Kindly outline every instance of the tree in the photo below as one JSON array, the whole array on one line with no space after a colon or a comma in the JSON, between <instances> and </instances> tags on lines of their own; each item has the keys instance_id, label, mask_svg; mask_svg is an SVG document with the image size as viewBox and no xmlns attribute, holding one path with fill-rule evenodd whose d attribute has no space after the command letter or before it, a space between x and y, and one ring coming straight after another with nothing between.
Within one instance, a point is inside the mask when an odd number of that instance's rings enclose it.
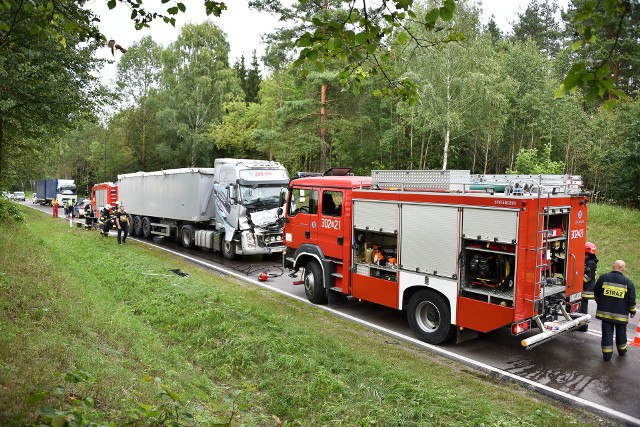
<instances>
[{"instance_id":1,"label":"tree","mask_svg":"<svg viewBox=\"0 0 640 427\"><path fill-rule=\"evenodd\" d=\"M560 48L562 37L562 32L560 26L555 17L558 11L558 4L554 1L550 2L547 0L531 0L523 14L518 14L518 19L513 24L513 28L515 39L519 41L524 42L530 39L536 43L541 52L550 57L554 57Z\"/></svg>"},{"instance_id":2,"label":"tree","mask_svg":"<svg viewBox=\"0 0 640 427\"><path fill-rule=\"evenodd\" d=\"M229 46L222 31L210 22L199 24L188 24L183 27L177 40L163 54L164 66L162 80L162 91L159 95L158 117L161 131L164 135L164 148L166 155L174 158L170 161L193 166L212 163L214 158L214 147L207 131L212 123L219 123L223 115L223 104L228 101L244 98L235 73L229 66L228 60Z\"/></svg>"},{"instance_id":3,"label":"tree","mask_svg":"<svg viewBox=\"0 0 640 427\"><path fill-rule=\"evenodd\" d=\"M573 34L572 50L576 53L571 59L566 75L556 93L557 98L573 92L579 88L584 91L586 100L605 99L604 106L612 109L616 98L625 97L625 90L630 95L637 88L638 56L640 52L640 31L638 24L640 17L640 4L634 0L612 0L601 2L590 0L574 0L564 18L568 22L567 27Z\"/></svg>"},{"instance_id":4,"label":"tree","mask_svg":"<svg viewBox=\"0 0 640 427\"><path fill-rule=\"evenodd\" d=\"M63 1L56 4L59 9L57 14L47 8L51 3L38 1L12 8L12 3L4 2L0 8L0 109L0 182L6 181L7 173L4 167L6 155L12 156L20 151L35 152L66 128L73 126L75 120L89 114L97 108L104 96L96 78L91 75L91 71L102 62L93 58L93 53L97 47L96 42L84 43L76 32L75 22L69 16L90 19L90 15L73 1ZM42 32L37 29L50 24L53 20L56 24L56 31Z\"/></svg>"},{"instance_id":5,"label":"tree","mask_svg":"<svg viewBox=\"0 0 640 427\"><path fill-rule=\"evenodd\" d=\"M149 102L152 91L158 88L161 69L161 49L149 36L147 36L128 48L128 54L122 57L117 66L117 85L125 105L136 109L135 114L130 114L130 124L138 136L135 141L136 152L141 170L147 170L148 145L150 140L149 135L153 132L156 125L155 119L156 111Z\"/></svg>"},{"instance_id":6,"label":"tree","mask_svg":"<svg viewBox=\"0 0 640 427\"><path fill-rule=\"evenodd\" d=\"M256 51L254 50L252 55L251 68L247 72L246 84L245 91L246 96L245 101L254 103L258 101L258 96L260 88L260 84L262 80L260 75L260 71Z\"/></svg>"},{"instance_id":7,"label":"tree","mask_svg":"<svg viewBox=\"0 0 640 427\"><path fill-rule=\"evenodd\" d=\"M564 164L561 162L551 161L551 143L545 145L542 152L539 154L537 148L527 149L521 149L517 156L514 170L508 170L507 173L536 175L545 174L562 174L564 169Z\"/></svg>"}]
</instances>

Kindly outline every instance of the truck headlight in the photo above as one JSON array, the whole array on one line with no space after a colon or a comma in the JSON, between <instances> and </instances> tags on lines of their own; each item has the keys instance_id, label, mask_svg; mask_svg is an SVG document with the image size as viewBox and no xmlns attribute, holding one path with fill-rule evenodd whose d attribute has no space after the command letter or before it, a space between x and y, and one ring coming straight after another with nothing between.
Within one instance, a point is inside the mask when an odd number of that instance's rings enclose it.
<instances>
[{"instance_id":1,"label":"truck headlight","mask_svg":"<svg viewBox=\"0 0 640 427\"><path fill-rule=\"evenodd\" d=\"M256 243L254 235L250 233L245 233L244 236L245 236L245 240L247 247L255 247L256 245Z\"/></svg>"}]
</instances>

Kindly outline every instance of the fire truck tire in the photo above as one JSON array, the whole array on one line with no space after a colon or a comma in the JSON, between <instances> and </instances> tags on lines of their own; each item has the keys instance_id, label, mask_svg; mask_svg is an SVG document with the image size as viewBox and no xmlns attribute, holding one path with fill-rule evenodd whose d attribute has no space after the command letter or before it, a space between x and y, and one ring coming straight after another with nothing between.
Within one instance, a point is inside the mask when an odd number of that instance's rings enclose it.
<instances>
[{"instance_id":1,"label":"fire truck tire","mask_svg":"<svg viewBox=\"0 0 640 427\"><path fill-rule=\"evenodd\" d=\"M234 240L228 241L225 240L224 236L222 236L223 241L222 242L222 253L224 257L225 258L231 260L235 259L236 255L235 246L235 242L232 241Z\"/></svg>"},{"instance_id":2,"label":"fire truck tire","mask_svg":"<svg viewBox=\"0 0 640 427\"><path fill-rule=\"evenodd\" d=\"M151 234L151 222L150 218L145 216L146 217L142 217L141 226L142 236L147 239L150 239L152 235Z\"/></svg>"},{"instance_id":3,"label":"fire truck tire","mask_svg":"<svg viewBox=\"0 0 640 427\"><path fill-rule=\"evenodd\" d=\"M133 218L132 227L136 236L142 236L142 220L140 216L136 214Z\"/></svg>"},{"instance_id":4,"label":"fire truck tire","mask_svg":"<svg viewBox=\"0 0 640 427\"><path fill-rule=\"evenodd\" d=\"M195 241L195 228L191 225L183 225L181 229L181 242L183 247L188 248L193 248Z\"/></svg>"},{"instance_id":5,"label":"fire truck tire","mask_svg":"<svg viewBox=\"0 0 640 427\"><path fill-rule=\"evenodd\" d=\"M316 261L312 261L307 263L304 270L304 287L306 295L309 301L315 304L327 304L327 294L324 286L321 266Z\"/></svg>"},{"instance_id":6,"label":"fire truck tire","mask_svg":"<svg viewBox=\"0 0 640 427\"><path fill-rule=\"evenodd\" d=\"M441 295L430 290L421 290L412 296L409 302L407 313L408 321L411 328L420 340L424 341L431 344L440 344L452 339L455 333L455 326L451 324L451 315L449 305L446 299Z\"/></svg>"},{"instance_id":7,"label":"fire truck tire","mask_svg":"<svg viewBox=\"0 0 640 427\"><path fill-rule=\"evenodd\" d=\"M133 218L131 215L127 214L127 215L129 222L129 235L133 237L137 236L136 235L134 224Z\"/></svg>"}]
</instances>

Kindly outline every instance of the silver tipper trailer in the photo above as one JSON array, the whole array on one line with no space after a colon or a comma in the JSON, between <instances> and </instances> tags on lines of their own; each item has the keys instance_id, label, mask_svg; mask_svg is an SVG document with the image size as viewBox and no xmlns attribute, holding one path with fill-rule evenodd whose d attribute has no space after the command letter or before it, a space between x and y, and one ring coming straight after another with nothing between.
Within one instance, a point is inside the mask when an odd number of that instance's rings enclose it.
<instances>
[{"instance_id":1,"label":"silver tipper trailer","mask_svg":"<svg viewBox=\"0 0 640 427\"><path fill-rule=\"evenodd\" d=\"M283 221L279 214L281 191L288 185L288 177L283 166L275 162L234 159L218 159L215 168L185 168L151 172L141 172L119 175L118 188L119 199L130 217L132 234L147 238L157 235L176 239L188 248L195 246L222 252L225 257L233 258L237 255L265 254L281 252L284 248L282 240Z\"/></svg>"}]
</instances>

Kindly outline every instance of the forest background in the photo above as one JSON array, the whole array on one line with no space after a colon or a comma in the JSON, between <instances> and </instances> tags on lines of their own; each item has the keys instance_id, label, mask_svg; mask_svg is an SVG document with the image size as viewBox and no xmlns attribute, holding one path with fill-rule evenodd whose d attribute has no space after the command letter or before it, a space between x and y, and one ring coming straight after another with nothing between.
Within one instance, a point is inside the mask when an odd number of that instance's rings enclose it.
<instances>
[{"instance_id":1,"label":"forest background","mask_svg":"<svg viewBox=\"0 0 640 427\"><path fill-rule=\"evenodd\" d=\"M92 184L117 180L117 174L184 167L212 167L214 158L233 157L278 160L290 171L321 171L333 166L351 166L356 174L368 175L372 169L468 169L473 173L549 173L581 175L596 201L640 207L640 106L638 102L640 55L640 7L636 1L627 2L631 11L619 20L601 13L594 44L577 46L576 13L589 0L573 0L562 12L554 2L531 0L525 11L517 16L511 33L503 34L493 20L482 26L479 7L466 1L455 2L454 33L442 26L423 26L409 20L405 30L390 36L383 72L367 75L355 86L345 87L342 73L353 58L338 58L322 67L312 67L295 61L304 45L304 34L319 23L317 16L345 14L349 3L338 1L302 1L281 12L282 26L268 35L265 57L242 57L234 64L229 64L229 45L223 32L211 22L184 25L175 43L160 46L147 36L119 55L115 87L104 87L92 72L104 63L92 54L98 49L105 49L104 40L88 41L70 31L62 40L39 36L28 20L14 24L0 39L0 187L30 190L38 178L61 177L76 179L80 194L89 194ZM620 98L614 105L581 89L561 97L557 91L576 58L607 63ZM414 81L417 98L396 97L388 89L390 75ZM434 2L413 3L415 14L428 13ZM255 2L255 6L267 11L273 2ZM7 21L8 9L0 9L0 24ZM16 91L25 106L14 103Z\"/></svg>"}]
</instances>

